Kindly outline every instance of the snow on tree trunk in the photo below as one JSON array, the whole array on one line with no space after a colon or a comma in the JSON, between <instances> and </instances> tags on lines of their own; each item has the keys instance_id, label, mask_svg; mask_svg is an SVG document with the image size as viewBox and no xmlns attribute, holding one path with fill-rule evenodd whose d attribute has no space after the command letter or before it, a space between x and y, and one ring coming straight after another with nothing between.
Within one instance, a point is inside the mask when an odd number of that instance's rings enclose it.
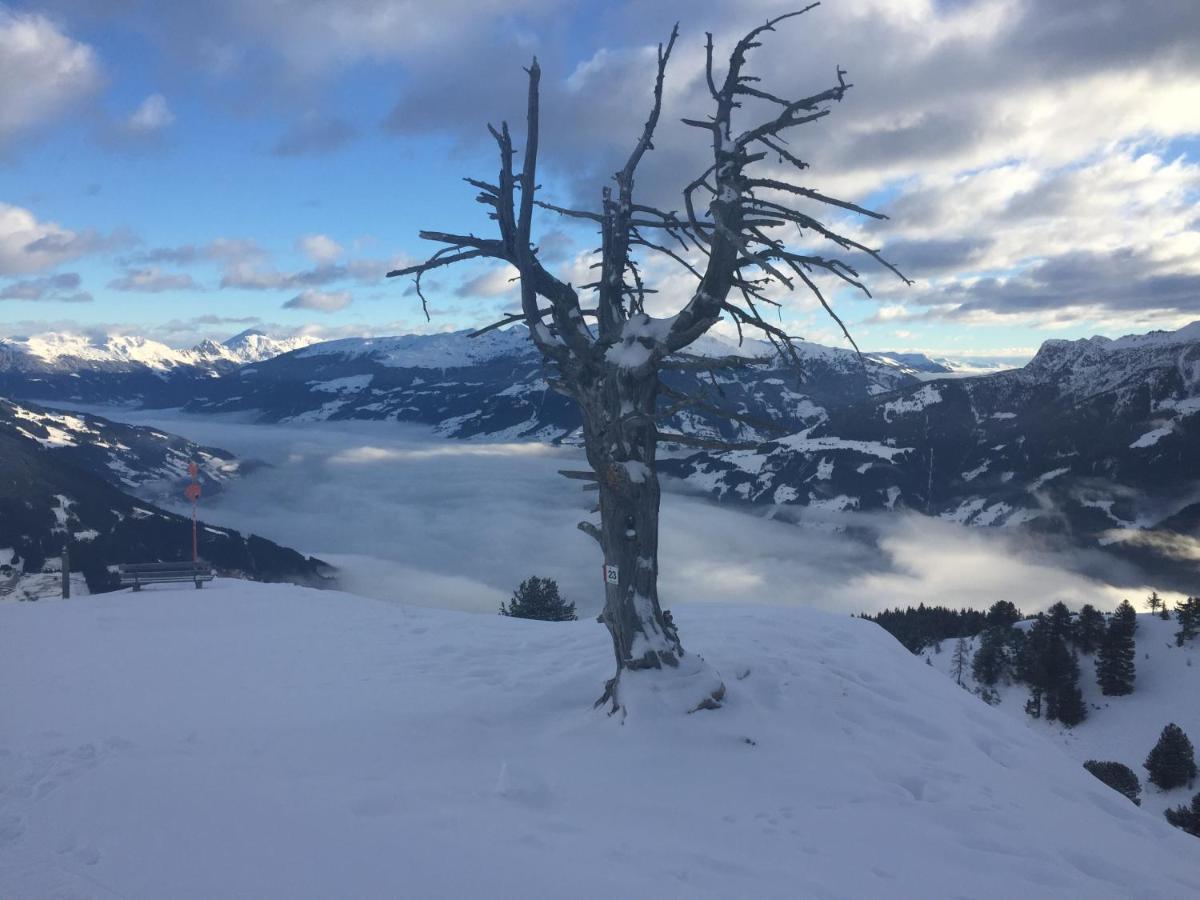
<instances>
[{"instance_id":1,"label":"snow on tree trunk","mask_svg":"<svg viewBox=\"0 0 1200 900\"><path fill-rule=\"evenodd\" d=\"M655 416L659 382L656 373L648 376L617 364L607 363L601 376L580 400L588 461L599 479L600 541L604 559L605 601L600 618L612 637L616 671L596 705L609 704L611 713L623 708L619 692L624 670L671 669L693 681L696 695L688 711L717 707L725 693L723 683L696 657L687 659L670 616L662 610L658 594L658 540L661 491L656 470L657 434Z\"/></svg>"}]
</instances>

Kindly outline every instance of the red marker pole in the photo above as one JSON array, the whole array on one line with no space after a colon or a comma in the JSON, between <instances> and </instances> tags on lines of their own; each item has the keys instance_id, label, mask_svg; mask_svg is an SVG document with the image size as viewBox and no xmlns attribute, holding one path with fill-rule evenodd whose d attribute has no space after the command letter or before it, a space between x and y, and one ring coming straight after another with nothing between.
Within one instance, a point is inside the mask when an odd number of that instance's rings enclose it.
<instances>
[{"instance_id":1,"label":"red marker pole","mask_svg":"<svg viewBox=\"0 0 1200 900\"><path fill-rule=\"evenodd\" d=\"M192 480L185 490L185 495L192 503L193 508L192 521L192 560L194 564L198 560L197 502L201 494L201 487L198 480L199 468L195 462L190 462L188 468L188 473Z\"/></svg>"}]
</instances>

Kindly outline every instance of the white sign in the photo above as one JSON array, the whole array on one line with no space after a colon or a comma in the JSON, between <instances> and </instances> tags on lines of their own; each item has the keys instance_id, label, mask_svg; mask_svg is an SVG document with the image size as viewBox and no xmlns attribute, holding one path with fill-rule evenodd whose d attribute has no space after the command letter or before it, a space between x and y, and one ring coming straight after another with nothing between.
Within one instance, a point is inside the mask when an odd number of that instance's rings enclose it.
<instances>
[{"instance_id":1,"label":"white sign","mask_svg":"<svg viewBox=\"0 0 1200 900\"><path fill-rule=\"evenodd\" d=\"M613 585L619 585L619 569L617 566L609 565L604 565L604 572L606 584Z\"/></svg>"}]
</instances>

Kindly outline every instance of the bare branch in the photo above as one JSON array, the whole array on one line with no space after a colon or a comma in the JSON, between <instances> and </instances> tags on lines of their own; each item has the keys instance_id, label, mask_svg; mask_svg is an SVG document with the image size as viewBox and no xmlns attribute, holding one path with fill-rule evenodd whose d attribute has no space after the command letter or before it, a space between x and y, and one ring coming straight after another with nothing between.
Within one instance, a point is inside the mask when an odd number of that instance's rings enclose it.
<instances>
[{"instance_id":1,"label":"bare branch","mask_svg":"<svg viewBox=\"0 0 1200 900\"><path fill-rule=\"evenodd\" d=\"M528 74L527 134L521 178L521 198L519 216L517 224L518 254L522 255L529 254L533 204L536 187L536 171L539 135L539 112L538 91L540 79L540 68L535 56L530 67L526 70Z\"/></svg>"},{"instance_id":2,"label":"bare branch","mask_svg":"<svg viewBox=\"0 0 1200 900\"><path fill-rule=\"evenodd\" d=\"M665 48L660 42L657 53L657 71L653 94L653 105L649 116L644 126L642 134L617 178L618 183L626 186L624 193L632 194L633 175L642 157L647 150L652 148L652 140L661 112L664 79L667 65L673 48L678 36L678 23L676 21ZM631 199L623 195L623 199Z\"/></svg>"},{"instance_id":3,"label":"bare branch","mask_svg":"<svg viewBox=\"0 0 1200 900\"><path fill-rule=\"evenodd\" d=\"M692 406L709 412L719 417L739 422L760 430L780 434L786 433L788 429L775 422L740 413L718 406L698 397L675 390L664 384L661 388L663 393L678 400L682 408Z\"/></svg>"},{"instance_id":4,"label":"bare branch","mask_svg":"<svg viewBox=\"0 0 1200 900\"><path fill-rule=\"evenodd\" d=\"M773 179L751 179L746 184L751 188L760 187L771 190L786 192L809 198L824 204L834 206L879 220L889 219L886 215L867 209L856 204L827 196L816 191Z\"/></svg>"},{"instance_id":5,"label":"bare branch","mask_svg":"<svg viewBox=\"0 0 1200 900\"><path fill-rule=\"evenodd\" d=\"M781 147L774 141L764 136L760 136L757 141L778 154L780 158L789 162L797 168L803 170L809 168L808 164Z\"/></svg>"},{"instance_id":6,"label":"bare branch","mask_svg":"<svg viewBox=\"0 0 1200 900\"><path fill-rule=\"evenodd\" d=\"M754 442L733 442L704 438L693 435L687 435L675 432L669 432L658 430L658 438L662 441L707 449L720 450L755 450L762 444Z\"/></svg>"},{"instance_id":7,"label":"bare branch","mask_svg":"<svg viewBox=\"0 0 1200 900\"><path fill-rule=\"evenodd\" d=\"M588 481L598 481L599 479L597 475L594 471L590 470L558 470L558 474L568 479Z\"/></svg>"},{"instance_id":8,"label":"bare branch","mask_svg":"<svg viewBox=\"0 0 1200 900\"><path fill-rule=\"evenodd\" d=\"M584 521L577 523L577 528L584 533L592 537L603 546L602 535L599 528L592 523Z\"/></svg>"},{"instance_id":9,"label":"bare branch","mask_svg":"<svg viewBox=\"0 0 1200 900\"><path fill-rule=\"evenodd\" d=\"M685 353L677 352L666 358L660 368L682 371L715 371L750 368L755 366L769 364L770 359L759 357L742 357L738 356L708 357Z\"/></svg>"},{"instance_id":10,"label":"bare branch","mask_svg":"<svg viewBox=\"0 0 1200 900\"><path fill-rule=\"evenodd\" d=\"M469 259L482 257L486 254L480 250L466 251L453 256L444 257L440 254L452 253L455 248L448 247L438 251L430 259L423 263L401 269L389 271L386 276L388 278L412 274L419 274L434 269L446 266Z\"/></svg>"}]
</instances>

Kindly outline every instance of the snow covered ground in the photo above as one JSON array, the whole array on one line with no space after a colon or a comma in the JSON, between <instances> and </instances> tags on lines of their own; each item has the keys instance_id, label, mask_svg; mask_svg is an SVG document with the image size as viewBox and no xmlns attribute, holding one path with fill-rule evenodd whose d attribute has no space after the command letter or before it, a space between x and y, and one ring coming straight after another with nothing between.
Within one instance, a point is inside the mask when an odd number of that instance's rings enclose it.
<instances>
[{"instance_id":1,"label":"snow covered ground","mask_svg":"<svg viewBox=\"0 0 1200 900\"><path fill-rule=\"evenodd\" d=\"M869 622L800 608L689 606L676 611L686 643L720 669L730 690L723 710L658 718L640 706L622 723L589 708L612 664L607 637L594 621L549 624L418 608L332 592L219 580L202 592L171 587L53 602L0 605L0 681L5 687L0 722L0 896L17 898L325 898L466 897L827 898L1200 897L1200 844L1096 781L1052 741L964 692Z\"/></svg>"},{"instance_id":2,"label":"snow covered ground","mask_svg":"<svg viewBox=\"0 0 1200 900\"><path fill-rule=\"evenodd\" d=\"M0 576L0 602L19 602L61 598L62 590L61 567L58 572L43 572L22 574L18 576L6 577ZM72 595L78 597L86 596L89 592L85 578L79 573L72 573L70 579ZM0 553L10 552L5 550Z\"/></svg>"},{"instance_id":3,"label":"snow covered ground","mask_svg":"<svg viewBox=\"0 0 1200 900\"><path fill-rule=\"evenodd\" d=\"M1181 647L1175 646L1174 635L1179 626L1173 617L1167 622L1149 614L1138 614L1135 691L1131 695L1107 697L1101 693L1095 678L1096 656L1079 656L1081 689L1088 709L1088 719L1070 730L1057 723L1031 719L1023 710L1029 694L1027 686L1019 683L997 685L996 691L1001 700L998 709L1057 742L1080 763L1089 759L1122 762L1135 772L1143 784L1142 807L1161 817L1163 809L1187 804L1200 785L1192 789L1182 788L1164 792L1149 783L1143 764L1165 725L1172 722L1180 726L1200 749L1200 642L1194 639ZM943 641L940 653L931 648L923 653L936 669L950 675L956 641ZM963 683L972 691L977 685L967 672ZM968 639L972 656L979 640ZM1200 844L1193 848L1200 868Z\"/></svg>"}]
</instances>

